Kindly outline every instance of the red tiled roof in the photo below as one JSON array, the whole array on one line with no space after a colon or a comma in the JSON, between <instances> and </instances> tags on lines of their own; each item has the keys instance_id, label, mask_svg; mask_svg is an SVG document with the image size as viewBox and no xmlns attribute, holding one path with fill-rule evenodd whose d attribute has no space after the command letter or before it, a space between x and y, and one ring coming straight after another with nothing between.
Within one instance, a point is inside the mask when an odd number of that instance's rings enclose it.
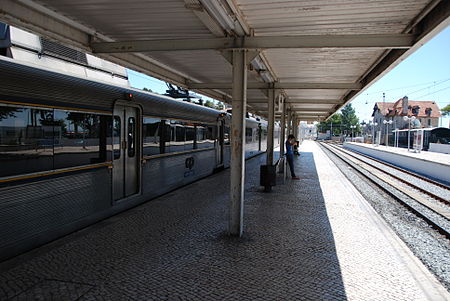
<instances>
[{"instance_id":1,"label":"red tiled roof","mask_svg":"<svg viewBox=\"0 0 450 301\"><path fill-rule=\"evenodd\" d=\"M387 115L389 113L388 109L391 109L393 107L394 103L392 102L376 102L375 105L380 111L383 115ZM375 110L375 107L374 108Z\"/></svg>"},{"instance_id":2,"label":"red tiled roof","mask_svg":"<svg viewBox=\"0 0 450 301\"><path fill-rule=\"evenodd\" d=\"M438 105L433 101L420 101L408 100L408 111L407 116L426 117L437 118L441 117L440 111ZM392 110L389 114L389 116L402 116L407 114L402 114L402 98L398 99L391 107ZM412 109L417 106L419 110L418 114L413 114ZM431 109L431 115L427 115L427 109Z\"/></svg>"}]
</instances>

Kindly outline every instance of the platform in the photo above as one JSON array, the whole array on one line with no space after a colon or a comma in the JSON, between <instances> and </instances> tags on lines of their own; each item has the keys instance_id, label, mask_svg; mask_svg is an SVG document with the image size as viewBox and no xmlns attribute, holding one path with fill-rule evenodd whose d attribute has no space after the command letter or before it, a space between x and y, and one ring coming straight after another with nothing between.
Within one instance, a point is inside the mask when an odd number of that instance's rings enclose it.
<instances>
[{"instance_id":1,"label":"platform","mask_svg":"<svg viewBox=\"0 0 450 301\"><path fill-rule=\"evenodd\" d=\"M377 146L370 144L351 142L345 142L344 147L369 155L373 157L395 165L418 173L444 183L450 185L450 154L446 154L426 151L416 152L406 149L380 145Z\"/></svg>"},{"instance_id":2,"label":"platform","mask_svg":"<svg viewBox=\"0 0 450 301\"><path fill-rule=\"evenodd\" d=\"M264 193L258 185L260 164L264 163L264 155L247 161L247 176L245 214L245 235L242 239L228 237L225 232L227 226L228 170L194 183L9 261L0 266L0 300L325 300L449 300L450 295L396 236L314 142L306 140L300 148L301 155L296 161L297 174L301 177L300 181L288 180L286 184L274 187L272 193Z\"/></svg>"}]
</instances>

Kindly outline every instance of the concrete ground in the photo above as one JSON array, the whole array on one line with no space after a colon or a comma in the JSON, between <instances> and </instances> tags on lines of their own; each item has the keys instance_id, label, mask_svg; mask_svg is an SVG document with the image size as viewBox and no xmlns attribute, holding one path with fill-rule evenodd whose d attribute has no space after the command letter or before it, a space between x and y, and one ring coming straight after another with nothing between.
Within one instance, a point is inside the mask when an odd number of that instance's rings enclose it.
<instances>
[{"instance_id":1,"label":"concrete ground","mask_svg":"<svg viewBox=\"0 0 450 301\"><path fill-rule=\"evenodd\" d=\"M275 186L272 193L264 193L259 185L259 165L264 162L264 155L247 162L247 178L245 212L245 236L239 239L227 237L228 170L192 184L0 265L0 300L273 300L450 300L448 293L385 224L313 141L305 141L300 149L301 155L296 161L296 169L301 181L288 180L285 185Z\"/></svg>"}]
</instances>

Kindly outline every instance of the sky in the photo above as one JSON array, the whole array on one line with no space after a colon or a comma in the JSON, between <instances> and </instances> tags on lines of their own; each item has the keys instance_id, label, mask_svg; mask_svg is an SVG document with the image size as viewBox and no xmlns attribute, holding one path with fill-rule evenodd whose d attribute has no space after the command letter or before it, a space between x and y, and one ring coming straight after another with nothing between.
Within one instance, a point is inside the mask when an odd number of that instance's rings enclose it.
<instances>
[{"instance_id":1,"label":"sky","mask_svg":"<svg viewBox=\"0 0 450 301\"><path fill-rule=\"evenodd\" d=\"M369 87L351 102L360 120L369 121L375 102L383 102L383 91L385 95L386 102L393 102L406 95L410 100L425 101L435 101L441 109L450 103L450 26L449 26L412 54L387 74ZM449 117L441 121L448 126L449 122Z\"/></svg>"},{"instance_id":2,"label":"sky","mask_svg":"<svg viewBox=\"0 0 450 301\"><path fill-rule=\"evenodd\" d=\"M409 100L424 101L435 101L441 109L450 103L450 26L449 26L420 48L383 77L364 91L351 102L360 120L370 121L372 112L375 102L383 102L383 92L385 92L385 102L393 102L404 96L408 96ZM128 69L130 83L132 87L141 89L145 87L150 89L154 92L164 94L167 88L164 82L134 71ZM450 118L441 118L441 125L449 126ZM203 96L205 100L210 98Z\"/></svg>"}]
</instances>

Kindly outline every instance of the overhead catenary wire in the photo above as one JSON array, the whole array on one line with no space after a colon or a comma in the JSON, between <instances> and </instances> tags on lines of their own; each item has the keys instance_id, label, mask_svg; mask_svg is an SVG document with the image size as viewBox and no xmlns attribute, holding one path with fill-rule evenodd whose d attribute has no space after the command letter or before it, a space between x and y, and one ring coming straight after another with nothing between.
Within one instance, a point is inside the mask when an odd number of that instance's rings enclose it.
<instances>
[{"instance_id":1,"label":"overhead catenary wire","mask_svg":"<svg viewBox=\"0 0 450 301\"><path fill-rule=\"evenodd\" d=\"M450 80L450 78L445 78L447 79L444 79L432 81L405 86L389 89L378 90L370 93L367 93L366 96L380 93L404 89L407 88L420 87L418 86L430 85L427 87L426 88L434 86L437 83L441 83ZM433 84L431 85L428 84Z\"/></svg>"},{"instance_id":2,"label":"overhead catenary wire","mask_svg":"<svg viewBox=\"0 0 450 301\"><path fill-rule=\"evenodd\" d=\"M445 90L450 89L450 86L446 87L442 89L429 93L422 95L416 98L419 98L431 95Z\"/></svg>"},{"instance_id":3,"label":"overhead catenary wire","mask_svg":"<svg viewBox=\"0 0 450 301\"><path fill-rule=\"evenodd\" d=\"M421 88L421 89L406 93L406 95L410 95L427 89L435 87L444 83L450 80L450 78L445 80L438 82L440 83L435 82L435 84L428 86L424 88Z\"/></svg>"}]
</instances>

